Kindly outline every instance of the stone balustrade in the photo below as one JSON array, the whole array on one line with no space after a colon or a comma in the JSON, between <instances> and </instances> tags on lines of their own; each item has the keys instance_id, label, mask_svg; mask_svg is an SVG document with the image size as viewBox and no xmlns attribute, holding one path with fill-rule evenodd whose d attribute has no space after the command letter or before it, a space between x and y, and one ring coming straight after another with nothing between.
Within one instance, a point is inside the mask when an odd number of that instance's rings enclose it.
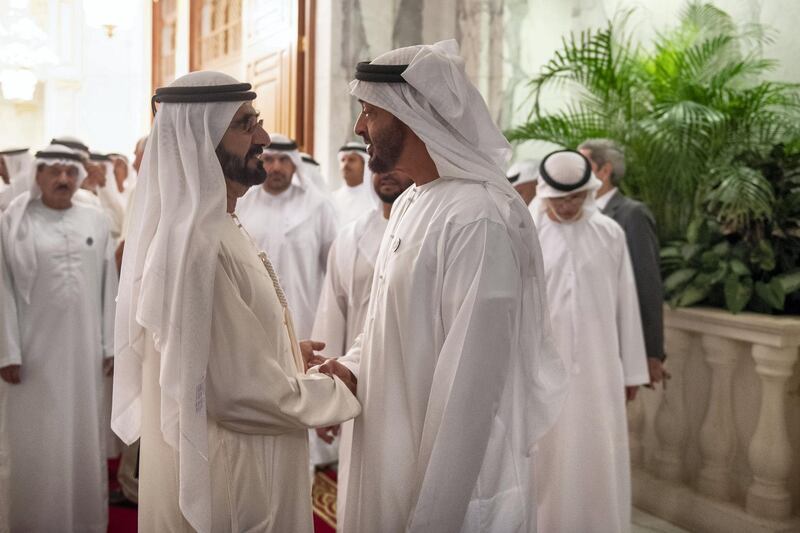
<instances>
[{"instance_id":1,"label":"stone balustrade","mask_svg":"<svg viewBox=\"0 0 800 533\"><path fill-rule=\"evenodd\" d=\"M800 365L796 365L800 344L800 317L776 317L747 313L735 315L717 309L691 308L665 311L667 367L672 376L664 389L642 391L628 411L634 496L636 506L692 531L703 532L800 532Z\"/></svg>"}]
</instances>

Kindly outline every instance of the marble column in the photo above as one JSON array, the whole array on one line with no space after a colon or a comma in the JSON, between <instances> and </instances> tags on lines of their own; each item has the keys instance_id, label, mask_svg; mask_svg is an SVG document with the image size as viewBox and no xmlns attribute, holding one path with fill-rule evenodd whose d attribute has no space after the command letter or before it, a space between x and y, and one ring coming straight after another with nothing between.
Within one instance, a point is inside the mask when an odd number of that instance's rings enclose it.
<instances>
[{"instance_id":1,"label":"marble column","mask_svg":"<svg viewBox=\"0 0 800 533\"><path fill-rule=\"evenodd\" d=\"M687 435L687 424L684 405L684 365L689 355L694 336L686 331L675 329L666 329L665 334L667 359L666 366L672 377L669 381L665 383L661 401L655 417L655 431L658 441L658 447L655 455L654 468L655 474L663 479L679 483L683 478L683 458L684 446Z\"/></svg>"},{"instance_id":2,"label":"marble column","mask_svg":"<svg viewBox=\"0 0 800 533\"><path fill-rule=\"evenodd\" d=\"M761 381L761 403L757 427L749 447L748 456L753 478L746 497L746 508L749 513L766 518L778 520L788 518L792 512L791 497L786 485L791 466L792 454L786 424L785 404L786 382L791 375L798 356L798 346L778 348L755 344L751 351L756 363L756 371Z\"/></svg>"},{"instance_id":3,"label":"marble column","mask_svg":"<svg viewBox=\"0 0 800 533\"><path fill-rule=\"evenodd\" d=\"M726 501L730 500L732 495L731 461L735 452L735 433L733 419L732 386L733 374L742 345L736 341L712 335L703 335L702 342L705 358L711 370L711 387L706 415L700 431L700 447L702 463L698 481L698 491L705 495Z\"/></svg>"}]
</instances>

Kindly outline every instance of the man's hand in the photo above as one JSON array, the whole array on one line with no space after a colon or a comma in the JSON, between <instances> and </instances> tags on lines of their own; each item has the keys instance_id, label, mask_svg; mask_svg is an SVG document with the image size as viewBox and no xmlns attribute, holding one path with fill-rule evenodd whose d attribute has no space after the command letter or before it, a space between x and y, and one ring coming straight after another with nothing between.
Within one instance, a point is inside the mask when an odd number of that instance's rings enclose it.
<instances>
[{"instance_id":1,"label":"man's hand","mask_svg":"<svg viewBox=\"0 0 800 533\"><path fill-rule=\"evenodd\" d=\"M357 395L357 380L350 370L335 359L329 359L319 368L320 372L332 377L335 376L340 378L350 390L353 395Z\"/></svg>"},{"instance_id":2,"label":"man's hand","mask_svg":"<svg viewBox=\"0 0 800 533\"><path fill-rule=\"evenodd\" d=\"M306 371L313 366L322 365L327 359L314 352L324 349L326 345L324 342L309 340L299 342L301 353L304 363L304 371Z\"/></svg>"},{"instance_id":3,"label":"man's hand","mask_svg":"<svg viewBox=\"0 0 800 533\"><path fill-rule=\"evenodd\" d=\"M636 398L638 389L638 386L625 386L625 391L626 403L628 403L632 401Z\"/></svg>"},{"instance_id":4,"label":"man's hand","mask_svg":"<svg viewBox=\"0 0 800 533\"><path fill-rule=\"evenodd\" d=\"M114 364L114 357L107 357L103 359L102 366L104 376L110 376L113 374Z\"/></svg>"},{"instance_id":5,"label":"man's hand","mask_svg":"<svg viewBox=\"0 0 800 533\"><path fill-rule=\"evenodd\" d=\"M322 427L315 430L318 437L322 440L327 444L331 444L340 431L340 425L336 425L334 426Z\"/></svg>"},{"instance_id":6,"label":"man's hand","mask_svg":"<svg viewBox=\"0 0 800 533\"><path fill-rule=\"evenodd\" d=\"M15 364L0 368L0 377L5 381L10 384L18 384L21 382L20 375L21 365Z\"/></svg>"},{"instance_id":7,"label":"man's hand","mask_svg":"<svg viewBox=\"0 0 800 533\"><path fill-rule=\"evenodd\" d=\"M670 379L671 375L665 369L661 360L657 358L648 357L647 359L650 382L650 386L653 386L663 381Z\"/></svg>"}]
</instances>

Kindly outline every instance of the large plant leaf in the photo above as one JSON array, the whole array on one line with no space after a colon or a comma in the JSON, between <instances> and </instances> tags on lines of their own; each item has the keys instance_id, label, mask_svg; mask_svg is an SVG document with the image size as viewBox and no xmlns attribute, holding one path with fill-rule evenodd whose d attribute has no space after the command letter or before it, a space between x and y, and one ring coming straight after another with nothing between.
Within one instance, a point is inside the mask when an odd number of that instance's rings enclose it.
<instances>
[{"instance_id":1,"label":"large plant leaf","mask_svg":"<svg viewBox=\"0 0 800 533\"><path fill-rule=\"evenodd\" d=\"M731 277L727 279L724 285L724 290L725 302L727 309L733 313L738 313L743 310L751 298L753 290L753 284L752 279L748 278Z\"/></svg>"},{"instance_id":2,"label":"large plant leaf","mask_svg":"<svg viewBox=\"0 0 800 533\"><path fill-rule=\"evenodd\" d=\"M768 283L760 282L756 282L755 287L755 291L759 298L775 310L783 310L786 295L783 289L783 286L779 280L773 280Z\"/></svg>"},{"instance_id":3,"label":"large plant leaf","mask_svg":"<svg viewBox=\"0 0 800 533\"><path fill-rule=\"evenodd\" d=\"M800 291L800 270L796 270L776 276L772 280L772 282L776 282L780 284L783 292L787 295L795 292Z\"/></svg>"},{"instance_id":4,"label":"large plant leaf","mask_svg":"<svg viewBox=\"0 0 800 533\"><path fill-rule=\"evenodd\" d=\"M697 270L692 268L685 268L672 273L664 282L664 290L668 293L673 292L690 281L697 274Z\"/></svg>"},{"instance_id":5,"label":"large plant leaf","mask_svg":"<svg viewBox=\"0 0 800 533\"><path fill-rule=\"evenodd\" d=\"M694 305L705 300L711 290L710 285L705 285L699 286L694 284L690 284L679 293L677 298L676 305L679 307L684 307Z\"/></svg>"}]
</instances>

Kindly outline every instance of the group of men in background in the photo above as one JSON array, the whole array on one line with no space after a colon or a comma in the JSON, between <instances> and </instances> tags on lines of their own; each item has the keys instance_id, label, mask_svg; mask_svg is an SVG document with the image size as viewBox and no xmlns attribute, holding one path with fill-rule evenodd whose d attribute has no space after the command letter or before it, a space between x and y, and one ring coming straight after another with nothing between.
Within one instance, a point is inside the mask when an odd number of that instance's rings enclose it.
<instances>
[{"instance_id":1,"label":"group of men in background","mask_svg":"<svg viewBox=\"0 0 800 533\"><path fill-rule=\"evenodd\" d=\"M133 164L122 154L96 154L78 140L64 136L32 156L26 149L0 152L0 275L0 378L0 518L7 516L11 531L105 531L107 523L105 458L113 440L108 438L110 390L104 380L113 370L113 327L118 276L130 220L134 190L147 139L137 142ZM542 438L536 459L539 523L543 531L623 531L629 527L630 497L625 401L635 398L637 387L665 380L661 289L654 219L645 206L624 196L617 186L624 175L624 153L607 140L589 140L576 150L556 150L540 161L520 161L509 170L509 180L527 204L539 234L551 321L557 348L572 380L556 425ZM259 156L267 177L262 185L253 186L236 204L237 220L272 262L290 307L297 337L322 342L322 356L344 356L365 328L373 285L382 241L397 250L402 241L393 234L385 237L394 203L414 182L414 177L391 168L370 167L367 145L347 141L338 152L343 185L331 194L314 161L286 136L270 133L271 142ZM310 431L312 467L340 462L339 492L348 493L353 425L350 421L339 427L323 427ZM136 502L138 447L125 449L120 474L125 497ZM404 211L425 191L423 184L404 197ZM469 204L469 190L453 188L447 195ZM339 521L350 511L339 505ZM370 499L360 488L358 502Z\"/></svg>"}]
</instances>

